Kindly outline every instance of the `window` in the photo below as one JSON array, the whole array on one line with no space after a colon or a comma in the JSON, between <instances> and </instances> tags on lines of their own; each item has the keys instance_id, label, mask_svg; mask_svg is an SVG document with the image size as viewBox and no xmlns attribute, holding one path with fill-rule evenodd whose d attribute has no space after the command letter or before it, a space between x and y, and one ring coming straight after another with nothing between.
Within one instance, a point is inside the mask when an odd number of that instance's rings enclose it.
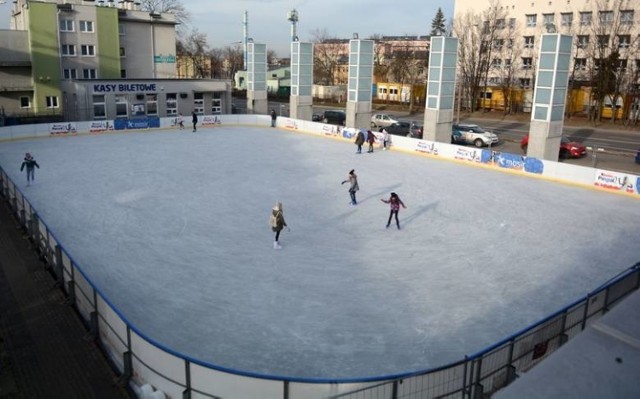
<instances>
[{"instance_id":1,"label":"window","mask_svg":"<svg viewBox=\"0 0 640 399\"><path fill-rule=\"evenodd\" d=\"M581 35L577 36L577 47L583 49L588 47L589 43L589 36L587 35Z\"/></svg>"},{"instance_id":2,"label":"window","mask_svg":"<svg viewBox=\"0 0 640 399\"><path fill-rule=\"evenodd\" d=\"M531 69L533 64L532 61L532 57L522 57L522 62L524 70L525 69Z\"/></svg>"},{"instance_id":3,"label":"window","mask_svg":"<svg viewBox=\"0 0 640 399\"><path fill-rule=\"evenodd\" d=\"M125 35L126 32L125 27L123 24L120 24L118 25L119 35Z\"/></svg>"},{"instance_id":4,"label":"window","mask_svg":"<svg viewBox=\"0 0 640 399\"><path fill-rule=\"evenodd\" d=\"M561 13L561 25L564 26L571 26L573 21L573 13Z\"/></svg>"},{"instance_id":5,"label":"window","mask_svg":"<svg viewBox=\"0 0 640 399\"><path fill-rule=\"evenodd\" d=\"M119 50L120 57L126 57L126 52L124 47L120 47Z\"/></svg>"},{"instance_id":6,"label":"window","mask_svg":"<svg viewBox=\"0 0 640 399\"><path fill-rule=\"evenodd\" d=\"M146 101L147 115L156 115L158 114L157 109L157 94L147 94L146 97Z\"/></svg>"},{"instance_id":7,"label":"window","mask_svg":"<svg viewBox=\"0 0 640 399\"><path fill-rule=\"evenodd\" d=\"M62 44L61 51L62 56L76 56L75 45Z\"/></svg>"},{"instance_id":8,"label":"window","mask_svg":"<svg viewBox=\"0 0 640 399\"><path fill-rule=\"evenodd\" d=\"M527 88L531 86L531 79L529 78L520 78L519 81L520 86L524 88Z\"/></svg>"},{"instance_id":9,"label":"window","mask_svg":"<svg viewBox=\"0 0 640 399\"><path fill-rule=\"evenodd\" d=\"M593 67L595 71L598 71L602 63L601 59L597 58L594 58L593 61Z\"/></svg>"},{"instance_id":10,"label":"window","mask_svg":"<svg viewBox=\"0 0 640 399\"><path fill-rule=\"evenodd\" d=\"M626 25L631 25L633 24L634 14L634 10L623 10L621 11L620 12L620 20L621 24Z\"/></svg>"},{"instance_id":11,"label":"window","mask_svg":"<svg viewBox=\"0 0 640 399\"><path fill-rule=\"evenodd\" d=\"M97 78L96 69L86 68L84 69L83 70L83 79L95 79Z\"/></svg>"},{"instance_id":12,"label":"window","mask_svg":"<svg viewBox=\"0 0 640 399\"><path fill-rule=\"evenodd\" d=\"M524 47L527 48L533 48L534 46L534 36L525 36L524 39Z\"/></svg>"},{"instance_id":13,"label":"window","mask_svg":"<svg viewBox=\"0 0 640 399\"><path fill-rule=\"evenodd\" d=\"M497 19L496 22L496 29L504 29L506 27L505 20L506 19Z\"/></svg>"},{"instance_id":14,"label":"window","mask_svg":"<svg viewBox=\"0 0 640 399\"><path fill-rule=\"evenodd\" d=\"M493 45L493 47L497 49L501 49L503 47L504 43L504 39L495 39Z\"/></svg>"},{"instance_id":15,"label":"window","mask_svg":"<svg viewBox=\"0 0 640 399\"><path fill-rule=\"evenodd\" d=\"M203 114L204 112L204 97L203 93L194 93L194 108L196 113L199 114Z\"/></svg>"},{"instance_id":16,"label":"window","mask_svg":"<svg viewBox=\"0 0 640 399\"><path fill-rule=\"evenodd\" d=\"M492 61L492 67L499 68L502 66L502 60L497 58L494 58Z\"/></svg>"},{"instance_id":17,"label":"window","mask_svg":"<svg viewBox=\"0 0 640 399\"><path fill-rule=\"evenodd\" d=\"M21 96L20 99L20 108L29 108L31 107L30 98L27 96Z\"/></svg>"},{"instance_id":18,"label":"window","mask_svg":"<svg viewBox=\"0 0 640 399\"><path fill-rule=\"evenodd\" d=\"M617 65L615 65L615 69L618 71L625 72L627 69L627 63L628 65L627 59L620 59L617 61Z\"/></svg>"},{"instance_id":19,"label":"window","mask_svg":"<svg viewBox=\"0 0 640 399\"><path fill-rule=\"evenodd\" d=\"M503 64L505 68L510 68L512 64L512 60L510 59L504 59L504 60Z\"/></svg>"},{"instance_id":20,"label":"window","mask_svg":"<svg viewBox=\"0 0 640 399\"><path fill-rule=\"evenodd\" d=\"M127 74L126 69L121 69L120 72L120 77L124 79L127 78Z\"/></svg>"},{"instance_id":21,"label":"window","mask_svg":"<svg viewBox=\"0 0 640 399\"><path fill-rule=\"evenodd\" d=\"M46 99L46 108L58 108L58 97L56 96L46 96L45 101Z\"/></svg>"},{"instance_id":22,"label":"window","mask_svg":"<svg viewBox=\"0 0 640 399\"><path fill-rule=\"evenodd\" d=\"M635 61L636 71L640 71L640 59L636 59Z\"/></svg>"},{"instance_id":23,"label":"window","mask_svg":"<svg viewBox=\"0 0 640 399\"><path fill-rule=\"evenodd\" d=\"M63 19L61 20L60 21L60 29L59 27L60 32L73 32L74 30L74 22L73 20Z\"/></svg>"},{"instance_id":24,"label":"window","mask_svg":"<svg viewBox=\"0 0 640 399\"><path fill-rule=\"evenodd\" d=\"M580 25L584 26L588 26L591 25L592 19L592 12L580 12Z\"/></svg>"},{"instance_id":25,"label":"window","mask_svg":"<svg viewBox=\"0 0 640 399\"><path fill-rule=\"evenodd\" d=\"M94 32L93 25L93 21L80 21L80 31L82 32L89 33Z\"/></svg>"},{"instance_id":26,"label":"window","mask_svg":"<svg viewBox=\"0 0 640 399\"><path fill-rule=\"evenodd\" d=\"M550 24L554 24L555 22L555 14L553 13L549 13L551 14L543 14L543 22L544 26L546 26Z\"/></svg>"},{"instance_id":27,"label":"window","mask_svg":"<svg viewBox=\"0 0 640 399\"><path fill-rule=\"evenodd\" d=\"M607 48L609 44L609 36L607 35L598 35L597 37L597 41L599 48Z\"/></svg>"},{"instance_id":28,"label":"window","mask_svg":"<svg viewBox=\"0 0 640 399\"><path fill-rule=\"evenodd\" d=\"M221 114L221 98L213 98L212 101L212 114Z\"/></svg>"},{"instance_id":29,"label":"window","mask_svg":"<svg viewBox=\"0 0 640 399\"><path fill-rule=\"evenodd\" d=\"M587 65L587 61L586 58L576 58L574 62L574 69L577 70L586 70Z\"/></svg>"},{"instance_id":30,"label":"window","mask_svg":"<svg viewBox=\"0 0 640 399\"><path fill-rule=\"evenodd\" d=\"M177 115L177 93L167 93L166 96L166 110L167 116L176 115Z\"/></svg>"},{"instance_id":31,"label":"window","mask_svg":"<svg viewBox=\"0 0 640 399\"><path fill-rule=\"evenodd\" d=\"M513 48L514 43L514 39L507 39L507 48L511 49L512 48Z\"/></svg>"},{"instance_id":32,"label":"window","mask_svg":"<svg viewBox=\"0 0 640 399\"><path fill-rule=\"evenodd\" d=\"M128 105L127 96L122 94L120 94L115 96L116 110L116 116L120 117L124 116L125 118L128 114Z\"/></svg>"},{"instance_id":33,"label":"window","mask_svg":"<svg viewBox=\"0 0 640 399\"><path fill-rule=\"evenodd\" d=\"M81 54L84 56L95 56L95 46L93 45L81 45Z\"/></svg>"},{"instance_id":34,"label":"window","mask_svg":"<svg viewBox=\"0 0 640 399\"><path fill-rule=\"evenodd\" d=\"M613 21L613 11L600 11L599 14L599 20L602 25L610 25Z\"/></svg>"},{"instance_id":35,"label":"window","mask_svg":"<svg viewBox=\"0 0 640 399\"><path fill-rule=\"evenodd\" d=\"M618 47L621 48L627 48L630 46L631 36L629 35L619 35L617 36L618 42Z\"/></svg>"},{"instance_id":36,"label":"window","mask_svg":"<svg viewBox=\"0 0 640 399\"><path fill-rule=\"evenodd\" d=\"M77 70L75 69L63 69L63 78L68 80L69 79L77 79Z\"/></svg>"},{"instance_id":37,"label":"window","mask_svg":"<svg viewBox=\"0 0 640 399\"><path fill-rule=\"evenodd\" d=\"M515 29L516 25L516 18L510 18L509 21L508 25L509 29Z\"/></svg>"},{"instance_id":38,"label":"window","mask_svg":"<svg viewBox=\"0 0 640 399\"><path fill-rule=\"evenodd\" d=\"M537 15L535 14L530 14L526 15L526 26L529 27L535 27L537 22Z\"/></svg>"},{"instance_id":39,"label":"window","mask_svg":"<svg viewBox=\"0 0 640 399\"><path fill-rule=\"evenodd\" d=\"M105 95L93 95L93 105L94 119L105 119L106 117L106 106Z\"/></svg>"}]
</instances>

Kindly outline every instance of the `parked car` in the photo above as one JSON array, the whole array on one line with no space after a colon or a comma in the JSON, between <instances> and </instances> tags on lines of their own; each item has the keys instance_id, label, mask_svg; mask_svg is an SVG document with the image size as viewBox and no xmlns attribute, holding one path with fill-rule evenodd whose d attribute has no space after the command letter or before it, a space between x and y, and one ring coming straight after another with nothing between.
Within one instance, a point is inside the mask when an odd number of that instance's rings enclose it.
<instances>
[{"instance_id":1,"label":"parked car","mask_svg":"<svg viewBox=\"0 0 640 399\"><path fill-rule=\"evenodd\" d=\"M563 159L574 158L579 158L585 156L587 153L586 146L581 143L575 142L565 137L562 137L559 150L559 158ZM526 154L528 148L528 144L529 136L527 135L520 141L520 146L524 153Z\"/></svg>"},{"instance_id":2,"label":"parked car","mask_svg":"<svg viewBox=\"0 0 640 399\"><path fill-rule=\"evenodd\" d=\"M390 116L387 114L374 114L371 119L371 127L375 128L378 127L386 127L398 122L398 121L394 119Z\"/></svg>"},{"instance_id":3,"label":"parked car","mask_svg":"<svg viewBox=\"0 0 640 399\"><path fill-rule=\"evenodd\" d=\"M389 134L402 136L416 138L422 138L422 126L417 125L414 123L401 121L392 124L386 127L381 127L378 131L386 130Z\"/></svg>"},{"instance_id":4,"label":"parked car","mask_svg":"<svg viewBox=\"0 0 640 399\"><path fill-rule=\"evenodd\" d=\"M635 159L635 162L638 164L640 164L640 148L637 152Z\"/></svg>"},{"instance_id":5,"label":"parked car","mask_svg":"<svg viewBox=\"0 0 640 399\"><path fill-rule=\"evenodd\" d=\"M346 118L346 114L344 111L336 110L325 110L322 115L321 122L330 124L334 124L342 126L345 126Z\"/></svg>"},{"instance_id":6,"label":"parked car","mask_svg":"<svg viewBox=\"0 0 640 399\"><path fill-rule=\"evenodd\" d=\"M497 135L489 131L485 130L479 126L474 124L454 124L452 127L451 143L456 144L472 144L478 147L493 145L499 143L499 139Z\"/></svg>"},{"instance_id":7,"label":"parked car","mask_svg":"<svg viewBox=\"0 0 640 399\"><path fill-rule=\"evenodd\" d=\"M323 116L324 115L320 114L314 113L312 116L312 121L318 122L322 122Z\"/></svg>"}]
</instances>

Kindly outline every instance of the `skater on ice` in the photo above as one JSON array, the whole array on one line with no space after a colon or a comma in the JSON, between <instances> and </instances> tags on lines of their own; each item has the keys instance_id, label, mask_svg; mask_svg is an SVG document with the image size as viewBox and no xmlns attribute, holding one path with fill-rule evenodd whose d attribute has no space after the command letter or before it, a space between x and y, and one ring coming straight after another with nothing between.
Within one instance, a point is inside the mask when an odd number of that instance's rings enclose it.
<instances>
[{"instance_id":1,"label":"skater on ice","mask_svg":"<svg viewBox=\"0 0 640 399\"><path fill-rule=\"evenodd\" d=\"M31 183L34 179L34 174L35 168L36 166L39 170L39 166L38 164L35 160L30 153L26 153L22 164L20 170L22 172L26 166L27 174L27 185L30 185Z\"/></svg>"},{"instance_id":2,"label":"skater on ice","mask_svg":"<svg viewBox=\"0 0 640 399\"><path fill-rule=\"evenodd\" d=\"M367 141L369 146L368 147L368 153L373 153L374 151L375 135L371 130L367 130Z\"/></svg>"},{"instance_id":3,"label":"skater on ice","mask_svg":"<svg viewBox=\"0 0 640 399\"><path fill-rule=\"evenodd\" d=\"M357 176L355 173L354 169L353 169L349 172L348 179L341 182L341 184L350 183L349 189L348 191L350 195L351 201L350 205L357 205L356 194L356 193L359 189L358 181Z\"/></svg>"},{"instance_id":4,"label":"skater on ice","mask_svg":"<svg viewBox=\"0 0 640 399\"><path fill-rule=\"evenodd\" d=\"M284 227L287 227L283 214L282 203L278 201L272 210L272 214L270 218L270 224L272 228L272 231L276 233L275 238L273 245L273 249L280 249L282 248L279 243L279 238L280 234Z\"/></svg>"},{"instance_id":5,"label":"skater on ice","mask_svg":"<svg viewBox=\"0 0 640 399\"><path fill-rule=\"evenodd\" d=\"M198 117L195 111L196 110L192 111L192 116L193 132L196 132L197 128Z\"/></svg>"},{"instance_id":6,"label":"skater on ice","mask_svg":"<svg viewBox=\"0 0 640 399\"><path fill-rule=\"evenodd\" d=\"M176 119L176 123L178 126L181 131L184 127L184 125L183 116L181 112Z\"/></svg>"},{"instance_id":7,"label":"skater on ice","mask_svg":"<svg viewBox=\"0 0 640 399\"><path fill-rule=\"evenodd\" d=\"M383 151L386 151L389 144L389 134L386 129L387 128L383 128L381 131L381 132L383 136Z\"/></svg>"},{"instance_id":8,"label":"skater on ice","mask_svg":"<svg viewBox=\"0 0 640 399\"><path fill-rule=\"evenodd\" d=\"M386 228L389 228L391 221L394 215L398 231L400 228L400 226L398 218L398 214L400 207L406 208L406 206L395 192L392 192L388 200L382 199L380 200L385 203L390 204L390 212L387 224L386 223Z\"/></svg>"},{"instance_id":9,"label":"skater on ice","mask_svg":"<svg viewBox=\"0 0 640 399\"><path fill-rule=\"evenodd\" d=\"M356 136L355 143L357 147L357 151L356 153L360 154L362 151L362 145L363 145L365 141L365 137L363 132L361 131L363 130L358 130L358 133L357 131Z\"/></svg>"}]
</instances>

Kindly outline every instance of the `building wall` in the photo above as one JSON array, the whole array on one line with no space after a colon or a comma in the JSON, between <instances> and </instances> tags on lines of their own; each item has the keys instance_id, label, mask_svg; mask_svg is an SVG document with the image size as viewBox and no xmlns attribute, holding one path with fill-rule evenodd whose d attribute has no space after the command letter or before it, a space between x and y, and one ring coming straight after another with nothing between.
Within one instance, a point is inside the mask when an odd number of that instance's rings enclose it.
<instances>
[{"instance_id":1,"label":"building wall","mask_svg":"<svg viewBox=\"0 0 640 399\"><path fill-rule=\"evenodd\" d=\"M120 78L120 71L121 67L119 50L120 46L120 38L118 32L118 17L117 10L113 8L101 7L95 7L95 17L97 28L97 45L100 56L98 59L99 65L99 77L103 79L115 79Z\"/></svg>"},{"instance_id":2,"label":"building wall","mask_svg":"<svg viewBox=\"0 0 640 399\"><path fill-rule=\"evenodd\" d=\"M57 12L56 3L30 3L28 11L29 42L31 51L34 96L33 103L33 109L35 113L42 113L53 114L62 113L59 86L61 73L58 52L58 28L55 16ZM56 98L57 107L47 108L46 97Z\"/></svg>"}]
</instances>

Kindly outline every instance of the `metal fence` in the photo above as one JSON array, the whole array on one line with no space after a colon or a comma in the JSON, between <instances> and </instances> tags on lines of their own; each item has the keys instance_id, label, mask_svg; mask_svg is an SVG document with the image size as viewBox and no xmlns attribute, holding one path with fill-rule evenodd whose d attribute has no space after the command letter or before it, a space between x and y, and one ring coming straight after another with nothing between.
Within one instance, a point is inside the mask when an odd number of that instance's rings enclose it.
<instances>
[{"instance_id":1,"label":"metal fence","mask_svg":"<svg viewBox=\"0 0 640 399\"><path fill-rule=\"evenodd\" d=\"M36 250L51 268L58 284L66 295L67 301L75 307L88 330L101 346L125 385L131 380L137 383L148 383L172 397L193 398L243 397L282 398L357 398L361 399L432 398L464 398L479 399L487 396L512 382L520 372L527 371L591 324L640 285L640 262L634 265L583 298L500 342L460 361L437 368L413 373L354 380L297 379L226 369L179 353L154 341L128 321L91 280L67 252L16 185L0 166L0 196L9 203L14 215L28 235Z\"/></svg>"}]
</instances>

